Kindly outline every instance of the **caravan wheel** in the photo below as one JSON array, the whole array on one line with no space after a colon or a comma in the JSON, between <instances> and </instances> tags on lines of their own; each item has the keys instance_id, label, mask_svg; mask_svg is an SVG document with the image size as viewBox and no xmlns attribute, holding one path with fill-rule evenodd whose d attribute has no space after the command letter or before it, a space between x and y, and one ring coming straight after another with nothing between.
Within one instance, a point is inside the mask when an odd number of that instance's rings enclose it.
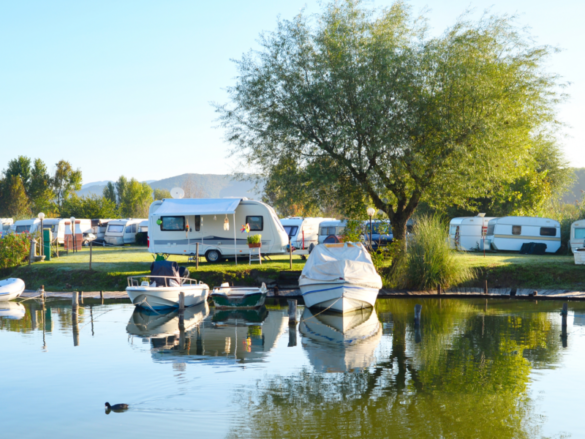
<instances>
[{"instance_id":1,"label":"caravan wheel","mask_svg":"<svg viewBox=\"0 0 585 439\"><path fill-rule=\"evenodd\" d=\"M210 250L205 253L205 257L208 263L215 263L220 261L222 256L221 257L221 253L217 250Z\"/></svg>"}]
</instances>

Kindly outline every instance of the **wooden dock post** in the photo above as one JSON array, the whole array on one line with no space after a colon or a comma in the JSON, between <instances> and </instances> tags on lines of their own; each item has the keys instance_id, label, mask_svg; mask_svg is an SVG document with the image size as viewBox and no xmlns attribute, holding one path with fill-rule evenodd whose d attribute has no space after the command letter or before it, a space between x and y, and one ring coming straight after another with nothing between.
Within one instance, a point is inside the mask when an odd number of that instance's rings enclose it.
<instances>
[{"instance_id":1,"label":"wooden dock post","mask_svg":"<svg viewBox=\"0 0 585 439\"><path fill-rule=\"evenodd\" d=\"M418 304L416 304L414 310L414 322L415 328L419 327L421 322L421 319L422 305Z\"/></svg>"},{"instance_id":2,"label":"wooden dock post","mask_svg":"<svg viewBox=\"0 0 585 439\"><path fill-rule=\"evenodd\" d=\"M196 270L198 270L199 266L199 244L197 241L196 246Z\"/></svg>"},{"instance_id":3,"label":"wooden dock post","mask_svg":"<svg viewBox=\"0 0 585 439\"><path fill-rule=\"evenodd\" d=\"M79 303L82 304L83 304L83 291L80 291L79 294Z\"/></svg>"},{"instance_id":4,"label":"wooden dock post","mask_svg":"<svg viewBox=\"0 0 585 439\"><path fill-rule=\"evenodd\" d=\"M484 287L484 294L486 295L490 294L487 292L489 291L488 288L488 282L489 281L485 280Z\"/></svg>"},{"instance_id":5,"label":"wooden dock post","mask_svg":"<svg viewBox=\"0 0 585 439\"><path fill-rule=\"evenodd\" d=\"M437 294L440 295L442 294L442 289L440 283L437 288Z\"/></svg>"},{"instance_id":6,"label":"wooden dock post","mask_svg":"<svg viewBox=\"0 0 585 439\"><path fill-rule=\"evenodd\" d=\"M100 297L101 303L103 306L104 302L104 294L102 290L100 290Z\"/></svg>"},{"instance_id":7,"label":"wooden dock post","mask_svg":"<svg viewBox=\"0 0 585 439\"><path fill-rule=\"evenodd\" d=\"M72 327L74 346L79 346L79 337L78 314L78 292L72 292Z\"/></svg>"},{"instance_id":8,"label":"wooden dock post","mask_svg":"<svg viewBox=\"0 0 585 439\"><path fill-rule=\"evenodd\" d=\"M185 306L185 294L184 292L180 292L179 295L179 312L184 312Z\"/></svg>"},{"instance_id":9,"label":"wooden dock post","mask_svg":"<svg viewBox=\"0 0 585 439\"><path fill-rule=\"evenodd\" d=\"M288 304L288 311L289 325L296 325L297 321L296 314L297 316L297 300L293 299L289 299L287 300Z\"/></svg>"},{"instance_id":10,"label":"wooden dock post","mask_svg":"<svg viewBox=\"0 0 585 439\"><path fill-rule=\"evenodd\" d=\"M288 347L293 347L297 345L297 334L296 327L295 325L291 325L290 327L289 325L289 338Z\"/></svg>"},{"instance_id":11,"label":"wooden dock post","mask_svg":"<svg viewBox=\"0 0 585 439\"><path fill-rule=\"evenodd\" d=\"M76 291L72 292L72 308L77 309L78 305L78 295Z\"/></svg>"},{"instance_id":12,"label":"wooden dock post","mask_svg":"<svg viewBox=\"0 0 585 439\"><path fill-rule=\"evenodd\" d=\"M568 308L568 304L564 302L563 307L561 312L562 320L562 328L561 339L563 348L566 348L568 344L567 343L567 326Z\"/></svg>"},{"instance_id":13,"label":"wooden dock post","mask_svg":"<svg viewBox=\"0 0 585 439\"><path fill-rule=\"evenodd\" d=\"M41 301L44 307L45 299L45 294L44 285L41 285L40 291L40 295Z\"/></svg>"}]
</instances>

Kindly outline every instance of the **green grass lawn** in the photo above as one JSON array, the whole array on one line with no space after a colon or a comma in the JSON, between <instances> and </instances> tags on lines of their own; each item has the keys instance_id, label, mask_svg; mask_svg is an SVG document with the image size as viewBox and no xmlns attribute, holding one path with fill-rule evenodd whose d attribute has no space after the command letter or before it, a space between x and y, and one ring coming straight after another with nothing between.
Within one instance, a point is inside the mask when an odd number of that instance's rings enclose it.
<instances>
[{"instance_id":1,"label":"green grass lawn","mask_svg":"<svg viewBox=\"0 0 585 439\"><path fill-rule=\"evenodd\" d=\"M73 290L88 291L116 291L123 290L127 283L126 276L147 274L154 256L144 247L124 246L126 247L97 247L93 248L92 267L89 271L89 249L85 248L77 253L64 254L59 258L29 266L22 266L1 275L1 277L13 276L24 279L28 289L36 289L43 285L47 291L69 291ZM481 287L486 279L491 287L516 287L525 288L585 290L585 266L576 266L572 256L559 256L555 255L535 256L499 253L495 254L465 253L458 253L456 257L461 258L476 271L475 280L464 286ZM264 261L262 265L255 263L249 266L247 257L243 257L236 267L235 262L224 262L217 264L209 264L202 258L197 272L194 262L187 262L188 257L171 255L169 259L189 268L191 277L205 282L212 287L226 281L238 285L257 285L261 282L270 282L276 280L281 270L290 270L288 256L273 256L271 261ZM292 270L301 271L305 262L298 256L294 256Z\"/></svg>"}]
</instances>

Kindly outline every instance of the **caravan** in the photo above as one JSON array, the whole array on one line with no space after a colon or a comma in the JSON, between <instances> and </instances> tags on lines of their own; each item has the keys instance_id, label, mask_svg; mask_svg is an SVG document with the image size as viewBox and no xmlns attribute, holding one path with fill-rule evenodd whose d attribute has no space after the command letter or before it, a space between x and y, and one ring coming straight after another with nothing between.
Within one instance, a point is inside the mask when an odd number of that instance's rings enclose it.
<instances>
[{"instance_id":1,"label":"caravan","mask_svg":"<svg viewBox=\"0 0 585 439\"><path fill-rule=\"evenodd\" d=\"M523 244L536 243L546 245L546 253L555 253L560 249L561 243L561 237L560 222L548 218L528 217L503 217L489 220L486 238L486 249L490 247L494 250L499 251L520 251Z\"/></svg>"},{"instance_id":2,"label":"caravan","mask_svg":"<svg viewBox=\"0 0 585 439\"><path fill-rule=\"evenodd\" d=\"M288 236L272 208L264 203L244 198L224 198L222 199L167 199L154 201L150 206L149 221L149 252L154 253L195 255L197 242L199 246L199 255L205 255L208 262L217 262L227 258L234 258L238 256L248 256L249 252L246 237L241 231L242 226L246 224L250 225L250 234L262 234L262 255L285 254L287 250Z\"/></svg>"},{"instance_id":3,"label":"caravan","mask_svg":"<svg viewBox=\"0 0 585 439\"><path fill-rule=\"evenodd\" d=\"M485 217L481 214L475 217L465 217L453 218L450 223L449 234L449 240L451 248L459 250L468 251L480 250L484 248L484 244L488 228L489 221L496 218L490 217Z\"/></svg>"},{"instance_id":4,"label":"caravan","mask_svg":"<svg viewBox=\"0 0 585 439\"><path fill-rule=\"evenodd\" d=\"M13 223L13 219L11 218L0 218L0 237L11 232L11 227Z\"/></svg>"},{"instance_id":5,"label":"caravan","mask_svg":"<svg viewBox=\"0 0 585 439\"><path fill-rule=\"evenodd\" d=\"M582 219L573 223L571 226L570 235L570 239L569 244L573 253L579 248L585 248L585 219Z\"/></svg>"},{"instance_id":6,"label":"caravan","mask_svg":"<svg viewBox=\"0 0 585 439\"><path fill-rule=\"evenodd\" d=\"M108 221L107 229L105 235L105 243L112 245L121 245L135 243L136 239L136 235L140 230L140 225L145 219L129 218L128 219L112 220Z\"/></svg>"},{"instance_id":7,"label":"caravan","mask_svg":"<svg viewBox=\"0 0 585 439\"><path fill-rule=\"evenodd\" d=\"M92 228L92 232L96 237L94 243L100 243L100 244L105 242L105 235L107 230L107 226L111 219L91 219Z\"/></svg>"},{"instance_id":8,"label":"caravan","mask_svg":"<svg viewBox=\"0 0 585 439\"><path fill-rule=\"evenodd\" d=\"M320 224L319 231L319 243L324 243L327 239L327 243L331 243L340 242L342 236L344 232L346 224L346 220L334 220L330 221L324 221Z\"/></svg>"},{"instance_id":9,"label":"caravan","mask_svg":"<svg viewBox=\"0 0 585 439\"><path fill-rule=\"evenodd\" d=\"M40 226L40 219L37 218L35 219L19 220L13 223L11 227L12 232L19 234L22 233L28 233L30 234L35 233Z\"/></svg>"},{"instance_id":10,"label":"caravan","mask_svg":"<svg viewBox=\"0 0 585 439\"><path fill-rule=\"evenodd\" d=\"M53 218L44 219L43 224L43 229L49 229L52 233L53 240L62 245L64 244L65 234L71 234L71 223L69 219ZM92 232L91 220L87 219L76 219L76 228L79 229L75 232L84 235Z\"/></svg>"},{"instance_id":11,"label":"caravan","mask_svg":"<svg viewBox=\"0 0 585 439\"><path fill-rule=\"evenodd\" d=\"M311 250L315 246L319 244L319 226L324 221L335 221L335 218L315 218L289 217L280 220L280 221L289 237L292 246L297 249L307 249Z\"/></svg>"}]
</instances>

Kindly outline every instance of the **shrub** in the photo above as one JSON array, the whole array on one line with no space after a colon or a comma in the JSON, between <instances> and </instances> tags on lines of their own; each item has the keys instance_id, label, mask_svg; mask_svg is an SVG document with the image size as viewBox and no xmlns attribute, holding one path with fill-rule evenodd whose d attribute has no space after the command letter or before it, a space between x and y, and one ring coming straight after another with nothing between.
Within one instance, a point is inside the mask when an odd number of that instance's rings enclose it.
<instances>
[{"instance_id":1,"label":"shrub","mask_svg":"<svg viewBox=\"0 0 585 439\"><path fill-rule=\"evenodd\" d=\"M8 268L18 266L28 257L30 250L30 244L31 236L27 234L18 234L12 233L5 236L0 239L0 265L4 268Z\"/></svg>"},{"instance_id":2,"label":"shrub","mask_svg":"<svg viewBox=\"0 0 585 439\"><path fill-rule=\"evenodd\" d=\"M256 234L258 235L252 235L247 237L247 243L250 244L257 244L261 243L261 234Z\"/></svg>"},{"instance_id":3,"label":"shrub","mask_svg":"<svg viewBox=\"0 0 585 439\"><path fill-rule=\"evenodd\" d=\"M434 289L439 285L445 288L472 279L473 273L471 269L465 266L462 260L457 258L454 251L450 247L448 239L448 229L437 216L422 216L417 222L414 228L414 232L408 240L406 253L399 262L395 273L398 285L405 288L424 290Z\"/></svg>"},{"instance_id":4,"label":"shrub","mask_svg":"<svg viewBox=\"0 0 585 439\"><path fill-rule=\"evenodd\" d=\"M146 246L148 242L148 236L147 232L140 232L136 233L136 245L142 246Z\"/></svg>"}]
</instances>

